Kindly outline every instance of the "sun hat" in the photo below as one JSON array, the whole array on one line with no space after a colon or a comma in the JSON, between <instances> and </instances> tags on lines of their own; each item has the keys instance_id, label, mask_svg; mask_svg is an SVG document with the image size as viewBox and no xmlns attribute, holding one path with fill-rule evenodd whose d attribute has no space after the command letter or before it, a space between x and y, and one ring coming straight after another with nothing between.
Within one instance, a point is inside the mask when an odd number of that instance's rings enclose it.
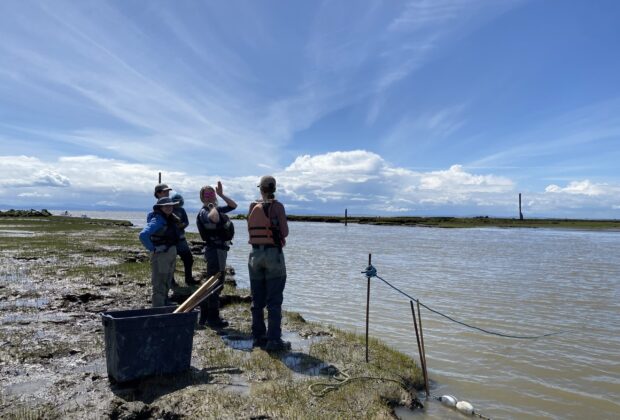
<instances>
[{"instance_id":1,"label":"sun hat","mask_svg":"<svg viewBox=\"0 0 620 420\"><path fill-rule=\"evenodd\" d=\"M166 206L173 206L179 203L177 201L173 201L171 198L167 197L163 197L159 199L158 199L157 203L153 206L154 211L158 208Z\"/></svg>"}]
</instances>

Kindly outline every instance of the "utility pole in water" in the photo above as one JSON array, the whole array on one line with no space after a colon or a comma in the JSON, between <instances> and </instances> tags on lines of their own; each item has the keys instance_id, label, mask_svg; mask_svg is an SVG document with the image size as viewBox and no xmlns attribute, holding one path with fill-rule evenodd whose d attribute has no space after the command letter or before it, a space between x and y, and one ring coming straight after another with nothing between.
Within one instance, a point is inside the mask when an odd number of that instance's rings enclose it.
<instances>
[{"instance_id":1,"label":"utility pole in water","mask_svg":"<svg viewBox=\"0 0 620 420\"><path fill-rule=\"evenodd\" d=\"M520 192L519 195L519 219L522 220L523 220L522 206L522 202L521 198L522 194Z\"/></svg>"},{"instance_id":2,"label":"utility pole in water","mask_svg":"<svg viewBox=\"0 0 620 420\"><path fill-rule=\"evenodd\" d=\"M161 184L161 172L159 172L158 180L158 184Z\"/></svg>"}]
</instances>

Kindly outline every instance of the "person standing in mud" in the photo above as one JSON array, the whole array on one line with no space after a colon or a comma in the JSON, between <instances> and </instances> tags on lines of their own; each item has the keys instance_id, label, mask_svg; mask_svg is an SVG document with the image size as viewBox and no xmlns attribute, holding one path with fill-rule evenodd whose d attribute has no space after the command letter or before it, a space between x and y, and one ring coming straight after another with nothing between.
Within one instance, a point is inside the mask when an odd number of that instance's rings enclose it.
<instances>
[{"instance_id":1,"label":"person standing in mud","mask_svg":"<svg viewBox=\"0 0 620 420\"><path fill-rule=\"evenodd\" d=\"M183 262L184 266L184 270L185 284L189 286L197 284L192 275L193 258L192 253L185 236L185 230L189 224L187 213L183 207L184 203L183 197L178 192L171 197L171 199L179 204L174 205L173 215L177 217L176 224L179 231L179 241L177 245L177 254ZM177 285L173 276L172 281L172 286Z\"/></svg>"},{"instance_id":2,"label":"person standing in mud","mask_svg":"<svg viewBox=\"0 0 620 420\"><path fill-rule=\"evenodd\" d=\"M283 294L287 276L283 248L285 244L285 240L289 233L284 205L275 199L276 181L272 176L263 176L260 180L259 184L261 199L252 203L249 208L248 220L249 242L252 246L248 263L252 300L251 305L253 345L269 351L289 350L291 344L281 339L281 326ZM266 306L268 313L267 327L265 327L264 312Z\"/></svg>"},{"instance_id":3,"label":"person standing in mud","mask_svg":"<svg viewBox=\"0 0 620 420\"><path fill-rule=\"evenodd\" d=\"M215 189L207 185L200 190L200 196L203 206L197 216L197 226L202 239L206 244L204 253L207 266L207 273L208 278L219 272L220 275L217 286L224 284L227 254L234 234L234 225L226 214L237 207L237 203L224 194L222 185L219 180ZM199 326L203 327L207 325L212 328L219 329L228 326L228 322L220 318L219 301L220 290L207 298L201 305L201 312L199 322ZM217 195L227 204L224 206L218 206Z\"/></svg>"},{"instance_id":4,"label":"person standing in mud","mask_svg":"<svg viewBox=\"0 0 620 420\"><path fill-rule=\"evenodd\" d=\"M139 239L144 246L151 254L152 307L165 306L168 304L168 292L170 288L172 276L174 272L176 260L176 246L179 240L179 233L173 213L173 208L176 203L167 197L161 197L153 207L153 211L148 214L147 219L147 224L139 235Z\"/></svg>"}]
</instances>

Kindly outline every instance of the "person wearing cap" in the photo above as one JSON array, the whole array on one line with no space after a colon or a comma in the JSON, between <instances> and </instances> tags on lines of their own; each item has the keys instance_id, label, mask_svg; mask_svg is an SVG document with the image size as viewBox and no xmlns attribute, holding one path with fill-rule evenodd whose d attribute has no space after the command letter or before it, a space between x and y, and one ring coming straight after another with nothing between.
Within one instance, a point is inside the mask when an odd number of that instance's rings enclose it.
<instances>
[{"instance_id":1,"label":"person wearing cap","mask_svg":"<svg viewBox=\"0 0 620 420\"><path fill-rule=\"evenodd\" d=\"M153 207L153 211L148 214L147 219L147 224L139 235L139 239L144 246L151 254L152 307L165 306L168 302L168 292L170 288L172 276L174 272L176 259L176 246L179 240L179 231L176 225L176 219L173 214L173 210L176 203L168 197L163 197L158 199L157 203Z\"/></svg>"},{"instance_id":2,"label":"person wearing cap","mask_svg":"<svg viewBox=\"0 0 620 420\"><path fill-rule=\"evenodd\" d=\"M202 239L206 242L204 254L207 265L207 277L209 278L219 272L220 276L217 285L224 285L227 252L230 248L232 238L234 234L234 225L226 214L237 208L236 202L224 195L222 183L218 181L216 188L206 185L200 191L200 199L203 205L197 216L197 226ZM217 329L228 326L228 322L220 318L219 305L219 298L220 292L218 291L205 299L201 306L199 324L202 328L205 324L212 328ZM218 206L217 195L227 204L224 206Z\"/></svg>"},{"instance_id":3,"label":"person wearing cap","mask_svg":"<svg viewBox=\"0 0 620 420\"><path fill-rule=\"evenodd\" d=\"M183 207L184 203L184 200L181 194L177 193L170 198L177 203L173 210L173 214L179 219L174 221L176 221L176 225L179 231L179 241L177 245L177 254L181 259L184 265L184 269L185 285L193 285L197 284L192 275L192 268L194 260L185 235L185 230L189 224L187 213ZM173 287L176 283L173 275L172 282Z\"/></svg>"},{"instance_id":4,"label":"person wearing cap","mask_svg":"<svg viewBox=\"0 0 620 420\"><path fill-rule=\"evenodd\" d=\"M163 184L161 183L157 185L156 186L154 190L154 195L156 199L159 199L165 197L169 197L170 191L172 190L167 184Z\"/></svg>"},{"instance_id":5,"label":"person wearing cap","mask_svg":"<svg viewBox=\"0 0 620 420\"><path fill-rule=\"evenodd\" d=\"M268 351L278 351L290 349L290 343L281 340L281 326L283 294L287 276L284 255L282 250L289 232L284 205L275 199L276 181L272 176L263 176L258 185L260 189L261 199L250 204L248 218L249 242L252 246L248 264L252 301L251 305L253 345L263 347ZM268 313L267 328L264 321L264 310L266 306Z\"/></svg>"}]
</instances>

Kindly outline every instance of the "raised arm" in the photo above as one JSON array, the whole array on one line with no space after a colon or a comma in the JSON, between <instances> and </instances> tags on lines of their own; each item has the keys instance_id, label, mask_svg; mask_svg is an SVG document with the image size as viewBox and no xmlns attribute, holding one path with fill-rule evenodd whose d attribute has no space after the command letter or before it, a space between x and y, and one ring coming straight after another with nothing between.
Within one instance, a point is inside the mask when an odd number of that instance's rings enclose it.
<instances>
[{"instance_id":1,"label":"raised arm","mask_svg":"<svg viewBox=\"0 0 620 420\"><path fill-rule=\"evenodd\" d=\"M227 205L233 209L233 210L237 208L237 203L233 200L225 195L224 196L222 183L219 180L218 183L216 187L216 193L225 201Z\"/></svg>"}]
</instances>

